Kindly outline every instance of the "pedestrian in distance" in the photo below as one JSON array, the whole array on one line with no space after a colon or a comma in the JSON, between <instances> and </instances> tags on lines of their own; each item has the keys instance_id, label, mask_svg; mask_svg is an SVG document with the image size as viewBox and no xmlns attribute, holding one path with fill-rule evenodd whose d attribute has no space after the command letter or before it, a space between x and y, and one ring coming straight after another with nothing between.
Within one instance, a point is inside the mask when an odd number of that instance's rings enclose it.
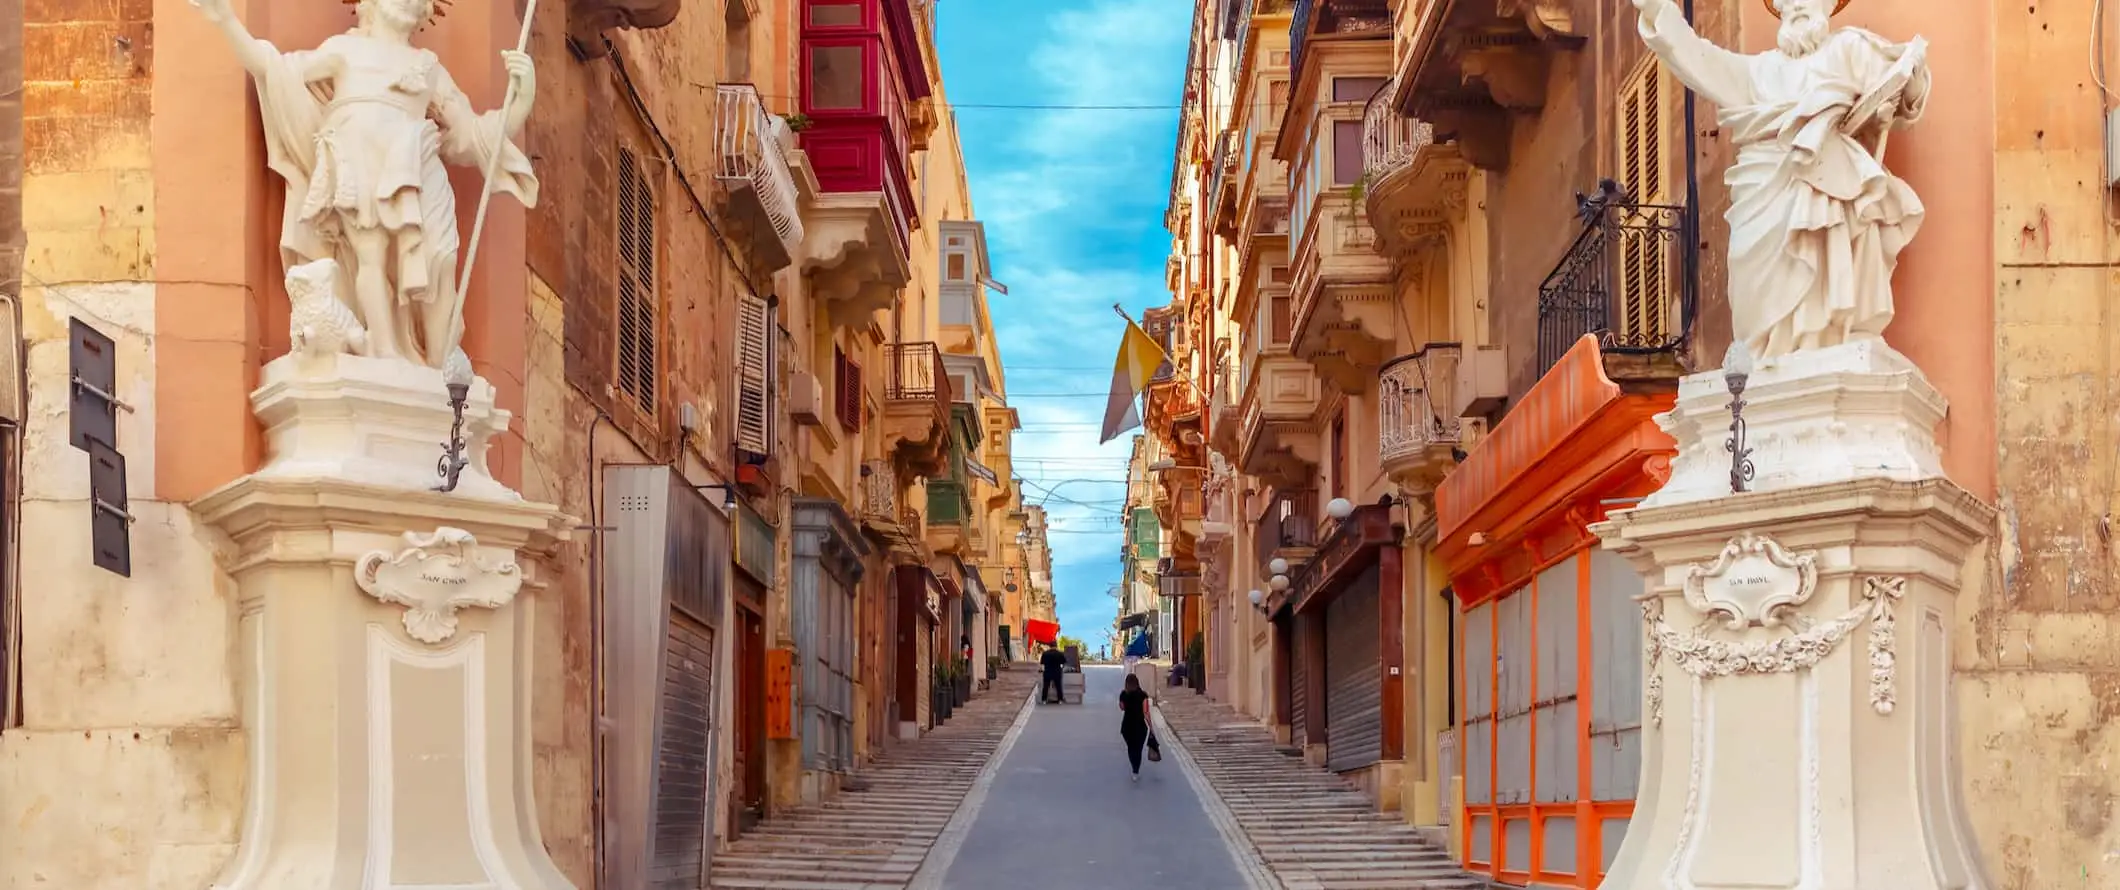
<instances>
[{"instance_id":1,"label":"pedestrian in distance","mask_svg":"<svg viewBox=\"0 0 2120 890\"><path fill-rule=\"evenodd\" d=\"M1134 674L1127 674L1124 680L1124 687L1119 697L1122 716L1120 731L1125 742L1132 771L1132 781L1138 782L1145 745L1150 761L1161 761L1160 746L1150 728L1148 720L1149 697Z\"/></svg>"},{"instance_id":2,"label":"pedestrian in distance","mask_svg":"<svg viewBox=\"0 0 2120 890\"><path fill-rule=\"evenodd\" d=\"M1065 697L1062 679L1063 671L1067 658L1057 648L1047 647L1040 660L1043 670L1043 676L1040 692L1041 703L1049 702L1064 703Z\"/></svg>"}]
</instances>

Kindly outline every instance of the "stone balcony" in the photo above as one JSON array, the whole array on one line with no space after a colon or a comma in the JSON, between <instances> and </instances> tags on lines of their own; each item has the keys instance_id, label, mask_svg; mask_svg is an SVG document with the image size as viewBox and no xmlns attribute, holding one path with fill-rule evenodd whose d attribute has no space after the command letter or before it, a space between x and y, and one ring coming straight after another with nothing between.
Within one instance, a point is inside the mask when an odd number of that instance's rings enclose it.
<instances>
[{"instance_id":1,"label":"stone balcony","mask_svg":"<svg viewBox=\"0 0 2120 890\"><path fill-rule=\"evenodd\" d=\"M885 347L887 369L882 432L883 444L901 476L932 477L945 471L953 397L939 347L933 342L890 344Z\"/></svg>"},{"instance_id":2,"label":"stone balcony","mask_svg":"<svg viewBox=\"0 0 2120 890\"><path fill-rule=\"evenodd\" d=\"M793 168L802 199L800 217L803 235L799 255L801 270L811 278L812 290L827 310L828 319L835 328L865 327L877 312L890 308L899 291L911 278L910 249L906 226L907 214L898 195L889 188L877 191L824 191L806 154L799 153Z\"/></svg>"},{"instance_id":3,"label":"stone balcony","mask_svg":"<svg viewBox=\"0 0 2120 890\"><path fill-rule=\"evenodd\" d=\"M1309 363L1278 349L1256 355L1250 363L1245 381L1235 463L1240 471L1266 480L1273 485L1294 484L1308 479L1321 458L1320 435L1313 418L1322 391Z\"/></svg>"},{"instance_id":4,"label":"stone balcony","mask_svg":"<svg viewBox=\"0 0 2120 890\"><path fill-rule=\"evenodd\" d=\"M790 264L800 255L804 239L799 192L787 155L794 141L784 122L767 110L754 87L746 84L725 84L715 87L715 124L718 149L716 172L724 207L752 248L752 277L766 277Z\"/></svg>"},{"instance_id":5,"label":"stone balcony","mask_svg":"<svg viewBox=\"0 0 2120 890\"><path fill-rule=\"evenodd\" d=\"M1291 342L1295 356L1305 359L1344 393L1365 393L1377 369L1397 338L1397 307L1393 264L1375 250L1375 233L1361 204L1347 188L1320 191L1310 219L1292 250L1291 299Z\"/></svg>"},{"instance_id":6,"label":"stone balcony","mask_svg":"<svg viewBox=\"0 0 2120 890\"><path fill-rule=\"evenodd\" d=\"M1433 125L1400 114L1394 104L1395 81L1369 100L1364 112L1365 210L1376 235L1376 248L1385 255L1403 258L1426 247L1439 246L1451 223L1463 220L1471 169L1456 144L1435 142Z\"/></svg>"},{"instance_id":7,"label":"stone balcony","mask_svg":"<svg viewBox=\"0 0 2120 890\"><path fill-rule=\"evenodd\" d=\"M887 542L892 554L903 557L917 557L921 538L923 534L921 516L902 500L904 489L895 466L889 460L871 460L863 463L857 491L856 518L867 529Z\"/></svg>"},{"instance_id":8,"label":"stone balcony","mask_svg":"<svg viewBox=\"0 0 2120 890\"><path fill-rule=\"evenodd\" d=\"M1462 425L1453 408L1453 394L1461 351L1456 343L1431 343L1416 352L1387 362L1380 371L1378 385L1379 455L1383 470L1406 492L1421 498L1429 495L1461 458Z\"/></svg>"},{"instance_id":9,"label":"stone balcony","mask_svg":"<svg viewBox=\"0 0 2120 890\"><path fill-rule=\"evenodd\" d=\"M613 28L654 29L668 25L676 19L684 5L682 0L567 0L565 18L568 28L568 41L574 52L584 59L597 59L607 55L603 32ZM516 13L519 21L528 7L524 0L516 0Z\"/></svg>"},{"instance_id":10,"label":"stone balcony","mask_svg":"<svg viewBox=\"0 0 2120 890\"><path fill-rule=\"evenodd\" d=\"M1571 0L1514 0L1510 2L1428 2L1400 14L1415 16L1411 23L1398 29L1394 108L1402 115L1423 119L1434 126L1437 140L1457 142L1466 160L1481 169L1496 170L1507 167L1513 114L1538 113L1544 106L1552 57L1558 52L1581 48L1587 30L1576 23Z\"/></svg>"}]
</instances>

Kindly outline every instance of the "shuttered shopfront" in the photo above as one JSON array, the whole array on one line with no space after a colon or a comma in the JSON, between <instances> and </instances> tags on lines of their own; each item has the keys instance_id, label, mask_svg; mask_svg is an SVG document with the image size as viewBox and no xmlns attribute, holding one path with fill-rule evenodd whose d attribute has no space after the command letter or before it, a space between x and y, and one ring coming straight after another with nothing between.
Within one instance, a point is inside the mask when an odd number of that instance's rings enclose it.
<instances>
[{"instance_id":1,"label":"shuttered shopfront","mask_svg":"<svg viewBox=\"0 0 2120 890\"><path fill-rule=\"evenodd\" d=\"M869 545L837 501L805 498L796 500L793 513L792 621L800 657L799 697L802 721L800 733L804 769L843 773L853 769L855 636L857 610L854 595L864 574Z\"/></svg>"},{"instance_id":2,"label":"shuttered shopfront","mask_svg":"<svg viewBox=\"0 0 2120 890\"><path fill-rule=\"evenodd\" d=\"M1382 758L1382 680L1376 571L1373 567L1327 607L1326 625L1327 747L1328 768L1338 773L1367 767Z\"/></svg>"},{"instance_id":3,"label":"shuttered shopfront","mask_svg":"<svg viewBox=\"0 0 2120 890\"><path fill-rule=\"evenodd\" d=\"M1299 569L1289 587L1267 603L1269 614L1289 613L1276 622L1277 632L1289 636L1288 664L1291 742L1316 754L1321 747L1326 765L1337 773L1361 770L1403 757L1402 693L1403 645L1400 532L1392 522L1389 506L1360 506L1330 532L1310 562Z\"/></svg>"},{"instance_id":4,"label":"shuttered shopfront","mask_svg":"<svg viewBox=\"0 0 2120 890\"><path fill-rule=\"evenodd\" d=\"M654 831L650 869L651 886L657 890L688 890L697 886L707 864L708 813L712 764L714 631L680 610L670 618L657 745L657 784L653 792Z\"/></svg>"},{"instance_id":5,"label":"shuttered shopfront","mask_svg":"<svg viewBox=\"0 0 2120 890\"><path fill-rule=\"evenodd\" d=\"M1437 491L1438 545L1433 552L1447 563L1460 613L1457 673L1461 707L1456 750L1462 752L1464 809L1456 821L1468 869L1507 885L1588 888L1599 886L1625 836L1634 809L1641 754L1641 619L1637 601L1645 582L1622 557L1600 550L1591 525L1660 486L1668 474L1673 442L1651 420L1672 403L1670 393L1628 393L1607 377L1596 339L1585 337L1552 368Z\"/></svg>"},{"instance_id":6,"label":"shuttered shopfront","mask_svg":"<svg viewBox=\"0 0 2120 890\"><path fill-rule=\"evenodd\" d=\"M1466 763L1465 798L1470 859L1494 866L1503 877L1567 878L1608 869L1626 831L1638 787L1641 750L1641 644L1639 609L1633 597L1643 588L1640 576L1620 556L1594 550L1579 552L1538 573L1529 584L1465 610L1463 657Z\"/></svg>"}]
</instances>

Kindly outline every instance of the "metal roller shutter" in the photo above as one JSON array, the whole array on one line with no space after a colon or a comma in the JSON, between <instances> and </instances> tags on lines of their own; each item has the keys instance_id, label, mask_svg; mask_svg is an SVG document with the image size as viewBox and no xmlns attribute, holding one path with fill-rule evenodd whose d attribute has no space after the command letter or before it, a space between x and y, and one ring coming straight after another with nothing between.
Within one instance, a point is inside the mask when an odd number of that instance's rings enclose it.
<instances>
[{"instance_id":1,"label":"metal roller shutter","mask_svg":"<svg viewBox=\"0 0 2120 890\"><path fill-rule=\"evenodd\" d=\"M1326 684L1328 691L1327 721L1328 769L1338 772L1360 769L1379 761L1382 751L1382 694L1377 579L1373 572L1356 582L1327 608Z\"/></svg>"},{"instance_id":2,"label":"metal roller shutter","mask_svg":"<svg viewBox=\"0 0 2120 890\"><path fill-rule=\"evenodd\" d=\"M1291 743L1298 748L1304 748L1308 743L1306 714L1308 681L1304 654L1306 645L1299 640L1294 647L1294 656L1290 660L1290 697ZM1288 623L1293 627L1297 623L1292 620Z\"/></svg>"},{"instance_id":3,"label":"metal roller shutter","mask_svg":"<svg viewBox=\"0 0 2120 890\"><path fill-rule=\"evenodd\" d=\"M670 615L658 732L649 879L654 890L691 890L702 885L707 866L708 802L711 769L713 632L674 609Z\"/></svg>"}]
</instances>

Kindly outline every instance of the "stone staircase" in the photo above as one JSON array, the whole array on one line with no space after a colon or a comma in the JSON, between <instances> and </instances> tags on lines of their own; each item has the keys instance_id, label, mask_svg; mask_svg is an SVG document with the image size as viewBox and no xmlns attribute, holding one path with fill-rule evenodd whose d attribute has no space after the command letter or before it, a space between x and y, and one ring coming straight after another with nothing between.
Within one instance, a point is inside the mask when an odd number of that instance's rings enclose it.
<instances>
[{"instance_id":1,"label":"stone staircase","mask_svg":"<svg viewBox=\"0 0 2120 890\"><path fill-rule=\"evenodd\" d=\"M859 774L867 790L843 792L825 803L793 810L764 821L713 858L709 887L719 890L895 890L906 887L1026 703L1038 677L1035 669L1006 671L937 730L917 740L899 743Z\"/></svg>"},{"instance_id":2,"label":"stone staircase","mask_svg":"<svg viewBox=\"0 0 2120 890\"><path fill-rule=\"evenodd\" d=\"M1489 882L1461 871L1446 852L1423 838L1396 813L1378 813L1369 797L1327 771L1307 765L1301 757L1282 753L1266 727L1226 706L1189 691L1162 688L1161 715L1235 817L1266 865L1288 890L1489 890Z\"/></svg>"}]
</instances>

